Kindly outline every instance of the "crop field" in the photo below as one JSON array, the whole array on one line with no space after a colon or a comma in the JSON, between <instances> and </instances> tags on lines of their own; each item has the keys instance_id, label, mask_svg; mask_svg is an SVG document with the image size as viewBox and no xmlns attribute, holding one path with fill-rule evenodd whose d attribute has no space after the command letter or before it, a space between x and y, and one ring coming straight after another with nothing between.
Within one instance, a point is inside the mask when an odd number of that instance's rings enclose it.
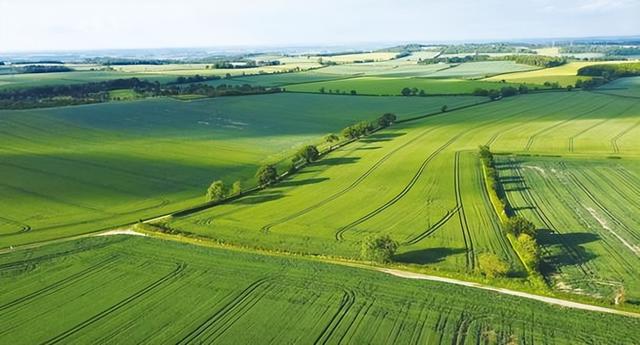
<instances>
[{"instance_id":1,"label":"crop field","mask_svg":"<svg viewBox=\"0 0 640 345\"><path fill-rule=\"evenodd\" d=\"M594 159L506 156L500 160L504 179L510 181L507 185L508 197L512 205L544 231L541 239L550 265L551 273L557 287L565 290L604 297L612 295L622 285L629 291L629 298L640 299L640 223L635 212L640 208L640 162L635 160Z\"/></svg>"},{"instance_id":2,"label":"crop field","mask_svg":"<svg viewBox=\"0 0 640 345\"><path fill-rule=\"evenodd\" d=\"M640 319L556 307L539 302L455 285L398 278L383 273L285 257L270 257L137 237L114 236L86 239L0 255L0 315L4 316L0 328L0 336L5 343L80 344L97 343L172 343L181 344L214 343L221 344L258 343L372 344L377 343L480 344L540 344L638 344Z\"/></svg>"},{"instance_id":3,"label":"crop field","mask_svg":"<svg viewBox=\"0 0 640 345\"><path fill-rule=\"evenodd\" d=\"M4 196L0 201L0 247L38 241L90 231L129 222L203 201L206 188L214 179L222 179L229 184L241 179L246 188L255 184L253 175L260 164L279 162L302 144L318 142L323 136L361 120L371 120L385 112L396 112L401 118L438 111L443 104L451 106L470 104L482 100L474 97L403 99L396 97L335 97L327 104L327 95L275 94L254 96L217 98L186 102L163 98L80 106L18 111L0 111L0 167L0 193Z\"/></svg>"},{"instance_id":4,"label":"crop field","mask_svg":"<svg viewBox=\"0 0 640 345\"><path fill-rule=\"evenodd\" d=\"M473 62L454 65L450 68L438 71L429 75L429 77L446 78L482 78L494 75L532 70L537 68L529 65L518 64L512 61L483 61L481 62Z\"/></svg>"},{"instance_id":5,"label":"crop field","mask_svg":"<svg viewBox=\"0 0 640 345\"><path fill-rule=\"evenodd\" d=\"M495 76L487 79L488 80L499 81L504 80L508 82L513 82L533 84L542 84L545 82L557 82L562 86L573 85L579 79L590 79L587 77L577 76L577 72L580 68L594 64L609 63L620 63L615 61L607 62L597 61L599 62L572 62L556 67L518 73L513 73Z\"/></svg>"},{"instance_id":6,"label":"crop field","mask_svg":"<svg viewBox=\"0 0 640 345\"><path fill-rule=\"evenodd\" d=\"M503 257L516 272L522 268L504 235L483 186L480 167L476 152L478 145L487 144L498 152L606 157L613 155L621 158L615 161L633 165L640 147L637 123L640 119L640 105L636 101L603 94L586 92L556 92L521 96L394 126L333 153L290 179L257 194L189 216L171 219L165 226L236 244L305 253L357 257L359 240L369 234L389 233L402 244L395 260L412 264L425 264L445 270L472 273L478 268L477 258L480 253L491 252ZM605 246L611 238L602 238Z\"/></svg>"},{"instance_id":7,"label":"crop field","mask_svg":"<svg viewBox=\"0 0 640 345\"><path fill-rule=\"evenodd\" d=\"M351 64L338 65L325 67L317 70L317 72L333 75L350 76L376 76L399 77L423 77L428 76L436 72L451 67L446 64L438 64L420 65L416 63L403 61L391 60L391 61L371 63Z\"/></svg>"},{"instance_id":8,"label":"crop field","mask_svg":"<svg viewBox=\"0 0 640 345\"><path fill-rule=\"evenodd\" d=\"M499 90L503 87L511 84L502 83L455 79L404 78L376 77L360 77L330 81L312 82L285 86L287 91L304 92L320 92L320 88L324 88L325 92L330 93L330 89L333 93L345 92L348 93L352 90L356 90L358 94L375 95L400 95L403 88L416 88L420 90L424 90L427 95L432 94L469 94L478 88Z\"/></svg>"},{"instance_id":9,"label":"crop field","mask_svg":"<svg viewBox=\"0 0 640 345\"><path fill-rule=\"evenodd\" d=\"M393 59L397 54L392 52L371 52L367 53L359 53L339 55L329 56L311 56L310 59L315 60L320 59L327 61L332 61L338 63L351 63L357 61L364 61L369 60L380 61L384 61Z\"/></svg>"},{"instance_id":10,"label":"crop field","mask_svg":"<svg viewBox=\"0 0 640 345\"><path fill-rule=\"evenodd\" d=\"M625 97L630 98L640 99L640 77L630 77L628 78L622 78L607 84L599 88L597 92Z\"/></svg>"}]
</instances>

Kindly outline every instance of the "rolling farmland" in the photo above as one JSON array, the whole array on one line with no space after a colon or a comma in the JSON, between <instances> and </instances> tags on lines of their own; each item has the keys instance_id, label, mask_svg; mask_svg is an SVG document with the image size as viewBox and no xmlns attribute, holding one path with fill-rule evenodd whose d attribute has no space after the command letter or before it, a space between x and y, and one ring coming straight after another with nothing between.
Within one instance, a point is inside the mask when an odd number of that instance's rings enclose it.
<instances>
[{"instance_id":1,"label":"rolling farmland","mask_svg":"<svg viewBox=\"0 0 640 345\"><path fill-rule=\"evenodd\" d=\"M204 248L153 239L117 236L86 239L7 254L0 257L0 314L7 317L0 326L0 337L10 343L74 344L79 343L214 343L225 344L250 343L310 343L323 344L356 343L502 344L512 342L523 344L551 343L558 344L634 344L638 342L639 319L556 307L539 302L475 289L434 282L407 280L376 272L298 259L271 257L225 250Z\"/></svg>"},{"instance_id":2,"label":"rolling farmland","mask_svg":"<svg viewBox=\"0 0 640 345\"><path fill-rule=\"evenodd\" d=\"M235 180L241 180L246 187L254 184L253 174L260 164L282 160L301 144L318 142L323 135L364 119L373 119L382 112L391 111L403 116L413 116L436 111L445 103L451 106L474 103L480 100L473 97L415 99L408 101L397 98L340 97L327 105L323 95L278 94L236 98L225 98L183 102L170 99L156 99L34 110L0 111L0 140L7 143L0 148L0 170L2 194L10 197L1 199L0 244L4 247L101 229L159 214L204 201L204 190L213 179L222 178L230 184Z\"/></svg>"},{"instance_id":3,"label":"rolling farmland","mask_svg":"<svg viewBox=\"0 0 640 345\"><path fill-rule=\"evenodd\" d=\"M522 269L501 228L483 185L476 150L478 145L489 144L498 152L606 157L615 154L623 164L634 166L638 152L637 122L640 116L640 107L637 102L599 93L577 92L559 92L523 96L394 126L335 152L288 180L257 194L189 216L173 218L166 226L202 235L219 241L271 249L316 254L357 257L359 239L368 234L388 233L402 243L396 260L410 264L425 264L445 270L472 273L477 267L477 256L484 252L495 253L509 262L515 272ZM640 292L632 285L630 295L636 295ZM603 238L604 246L611 238ZM592 135L597 131L606 135Z\"/></svg>"}]
</instances>

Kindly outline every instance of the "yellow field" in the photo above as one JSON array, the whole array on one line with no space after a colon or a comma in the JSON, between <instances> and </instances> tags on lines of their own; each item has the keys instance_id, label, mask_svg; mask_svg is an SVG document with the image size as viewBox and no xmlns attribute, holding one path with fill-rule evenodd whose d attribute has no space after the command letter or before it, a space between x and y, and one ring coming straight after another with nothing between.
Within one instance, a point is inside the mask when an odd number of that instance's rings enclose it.
<instances>
[{"instance_id":1,"label":"yellow field","mask_svg":"<svg viewBox=\"0 0 640 345\"><path fill-rule=\"evenodd\" d=\"M341 55L331 56L324 56L321 58L325 61L333 61L337 63L350 63L356 61L372 60L377 61L381 61L390 60L394 58L397 54L392 52L374 52L370 53L362 53Z\"/></svg>"},{"instance_id":2,"label":"yellow field","mask_svg":"<svg viewBox=\"0 0 640 345\"><path fill-rule=\"evenodd\" d=\"M605 62L601 61L591 62L584 62L571 62L561 66L530 71L505 74L492 77L485 79L491 81L499 81L504 80L510 82L536 84L542 84L547 81L552 82L558 82L562 86L572 85L579 79L588 79L588 77L577 77L577 71L581 68L587 66L596 64L621 63L620 61L611 61Z\"/></svg>"},{"instance_id":3,"label":"yellow field","mask_svg":"<svg viewBox=\"0 0 640 345\"><path fill-rule=\"evenodd\" d=\"M535 49L538 55L548 56L555 57L560 56L560 49L557 47L547 47L545 48Z\"/></svg>"}]
</instances>

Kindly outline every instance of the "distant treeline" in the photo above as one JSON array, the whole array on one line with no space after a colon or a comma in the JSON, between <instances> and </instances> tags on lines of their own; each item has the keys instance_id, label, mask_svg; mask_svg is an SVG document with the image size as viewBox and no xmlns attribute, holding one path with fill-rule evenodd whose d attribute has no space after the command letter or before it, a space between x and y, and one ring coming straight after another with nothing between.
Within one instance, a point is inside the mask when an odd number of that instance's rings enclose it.
<instances>
[{"instance_id":1,"label":"distant treeline","mask_svg":"<svg viewBox=\"0 0 640 345\"><path fill-rule=\"evenodd\" d=\"M138 59L118 58L100 57L95 58L90 58L85 60L86 63L97 64L109 66L126 65L162 65L166 64L175 63L175 61L158 59Z\"/></svg>"},{"instance_id":2,"label":"distant treeline","mask_svg":"<svg viewBox=\"0 0 640 345\"><path fill-rule=\"evenodd\" d=\"M169 85L146 81L135 78L130 78L71 85L44 86L25 89L9 90L0 92L0 108L11 109L20 109L59 106L96 103L105 102L111 100L109 91L124 89L130 89L142 97L173 96L191 94L201 95L207 97L231 96L282 92L281 88L269 88L246 85L222 85L214 86L198 83L194 83L187 86Z\"/></svg>"},{"instance_id":3,"label":"distant treeline","mask_svg":"<svg viewBox=\"0 0 640 345\"><path fill-rule=\"evenodd\" d=\"M22 65L41 64L56 64L60 65L64 64L64 62L56 60L39 60L37 61L20 61L12 62L12 65Z\"/></svg>"},{"instance_id":4,"label":"distant treeline","mask_svg":"<svg viewBox=\"0 0 640 345\"><path fill-rule=\"evenodd\" d=\"M67 72L73 71L75 70L66 66L50 65L29 65L27 66L21 67L16 70L17 73L46 73Z\"/></svg>"},{"instance_id":5,"label":"distant treeline","mask_svg":"<svg viewBox=\"0 0 640 345\"><path fill-rule=\"evenodd\" d=\"M244 60L242 61L223 61L217 62L212 65L215 69L235 69L250 68L266 66L277 66L282 64L279 60L265 61Z\"/></svg>"},{"instance_id":6,"label":"distant treeline","mask_svg":"<svg viewBox=\"0 0 640 345\"><path fill-rule=\"evenodd\" d=\"M623 77L640 76L640 63L623 63L619 64L602 64L586 66L579 69L577 73L578 75L583 76L602 77L604 79L610 80L619 78Z\"/></svg>"},{"instance_id":7,"label":"distant treeline","mask_svg":"<svg viewBox=\"0 0 640 345\"><path fill-rule=\"evenodd\" d=\"M535 54L535 51L525 47L517 47L509 44L503 43L490 43L486 44L466 44L450 46L446 47L443 52L445 54L486 53L522 53Z\"/></svg>"},{"instance_id":8,"label":"distant treeline","mask_svg":"<svg viewBox=\"0 0 640 345\"><path fill-rule=\"evenodd\" d=\"M528 55L513 55L492 57L488 55L474 54L465 56L439 57L431 59L420 60L419 63L424 64L446 63L447 64L457 64L470 62L489 61L513 61L519 64L523 64L546 68L559 66L564 64L568 61L564 58L561 58L544 56L527 54Z\"/></svg>"},{"instance_id":9,"label":"distant treeline","mask_svg":"<svg viewBox=\"0 0 640 345\"><path fill-rule=\"evenodd\" d=\"M560 50L563 53L572 54L589 53L599 53L604 54L608 56L623 56L640 55L640 47L629 46L611 45L577 45L575 46L571 46L561 47Z\"/></svg>"}]
</instances>

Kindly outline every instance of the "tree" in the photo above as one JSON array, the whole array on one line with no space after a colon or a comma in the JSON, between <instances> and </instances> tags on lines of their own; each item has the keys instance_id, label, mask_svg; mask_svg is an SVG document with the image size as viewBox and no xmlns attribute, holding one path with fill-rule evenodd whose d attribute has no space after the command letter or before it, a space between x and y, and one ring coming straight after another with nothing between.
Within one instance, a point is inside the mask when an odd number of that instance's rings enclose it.
<instances>
[{"instance_id":1,"label":"tree","mask_svg":"<svg viewBox=\"0 0 640 345\"><path fill-rule=\"evenodd\" d=\"M424 90L421 89L419 93L419 96L423 97L427 96L427 95Z\"/></svg>"},{"instance_id":2,"label":"tree","mask_svg":"<svg viewBox=\"0 0 640 345\"><path fill-rule=\"evenodd\" d=\"M206 195L207 201L219 201L225 198L226 192L225 187L223 181L219 180L215 180L217 181L212 182L207 191Z\"/></svg>"},{"instance_id":3,"label":"tree","mask_svg":"<svg viewBox=\"0 0 640 345\"><path fill-rule=\"evenodd\" d=\"M520 85L518 88L518 92L521 94L527 94L529 91L528 87L525 85Z\"/></svg>"},{"instance_id":4,"label":"tree","mask_svg":"<svg viewBox=\"0 0 640 345\"><path fill-rule=\"evenodd\" d=\"M411 89L406 87L401 90L401 94L404 96L410 96L411 94Z\"/></svg>"},{"instance_id":5,"label":"tree","mask_svg":"<svg viewBox=\"0 0 640 345\"><path fill-rule=\"evenodd\" d=\"M441 112L443 112L443 113L447 111L448 107L447 105L443 105L441 108Z\"/></svg>"},{"instance_id":6,"label":"tree","mask_svg":"<svg viewBox=\"0 0 640 345\"><path fill-rule=\"evenodd\" d=\"M510 218L509 218L505 224L505 231L517 237L521 234L525 234L535 238L536 233L536 229L534 224L525 218L521 216L515 216Z\"/></svg>"},{"instance_id":7,"label":"tree","mask_svg":"<svg viewBox=\"0 0 640 345\"><path fill-rule=\"evenodd\" d=\"M299 150L295 155L293 161L295 162L299 160L303 160L307 163L309 163L318 159L319 155L319 151L317 150L316 146L312 145L307 145Z\"/></svg>"},{"instance_id":8,"label":"tree","mask_svg":"<svg viewBox=\"0 0 640 345\"><path fill-rule=\"evenodd\" d=\"M505 87L502 87L500 93L503 97L510 97L516 95L517 95L518 91L516 88L509 86Z\"/></svg>"},{"instance_id":9,"label":"tree","mask_svg":"<svg viewBox=\"0 0 640 345\"><path fill-rule=\"evenodd\" d=\"M488 278L502 277L506 275L509 271L509 265L496 255L492 253L483 253L478 256L479 266L479 271L483 274Z\"/></svg>"},{"instance_id":10,"label":"tree","mask_svg":"<svg viewBox=\"0 0 640 345\"><path fill-rule=\"evenodd\" d=\"M525 265L532 269L536 269L539 265L541 257L540 249L537 243L533 237L527 234L523 233L518 236L517 241L518 252Z\"/></svg>"},{"instance_id":11,"label":"tree","mask_svg":"<svg viewBox=\"0 0 640 345\"><path fill-rule=\"evenodd\" d=\"M268 164L260 167L257 172L256 175L260 184L264 186L268 185L276 181L277 181L278 177L277 171L274 165Z\"/></svg>"},{"instance_id":12,"label":"tree","mask_svg":"<svg viewBox=\"0 0 640 345\"><path fill-rule=\"evenodd\" d=\"M339 137L335 134L331 133L331 134L326 135L324 139L326 143L331 143L339 141Z\"/></svg>"},{"instance_id":13,"label":"tree","mask_svg":"<svg viewBox=\"0 0 640 345\"><path fill-rule=\"evenodd\" d=\"M357 91L355 90L351 90L350 93L352 95L356 95L357 93Z\"/></svg>"},{"instance_id":14,"label":"tree","mask_svg":"<svg viewBox=\"0 0 640 345\"><path fill-rule=\"evenodd\" d=\"M322 87L319 89L320 93L324 94L325 92L325 87Z\"/></svg>"},{"instance_id":15,"label":"tree","mask_svg":"<svg viewBox=\"0 0 640 345\"><path fill-rule=\"evenodd\" d=\"M384 114L378 118L377 123L379 127L387 127L394 123L396 121L397 117L395 114L391 113L386 113Z\"/></svg>"},{"instance_id":16,"label":"tree","mask_svg":"<svg viewBox=\"0 0 640 345\"><path fill-rule=\"evenodd\" d=\"M229 193L230 196L236 196L240 194L242 190L242 186L240 181L235 181L232 185L230 190Z\"/></svg>"},{"instance_id":17,"label":"tree","mask_svg":"<svg viewBox=\"0 0 640 345\"><path fill-rule=\"evenodd\" d=\"M372 235L366 237L363 241L361 247L361 257L364 259L372 262L383 263L389 262L395 254L399 244L388 235Z\"/></svg>"}]
</instances>

